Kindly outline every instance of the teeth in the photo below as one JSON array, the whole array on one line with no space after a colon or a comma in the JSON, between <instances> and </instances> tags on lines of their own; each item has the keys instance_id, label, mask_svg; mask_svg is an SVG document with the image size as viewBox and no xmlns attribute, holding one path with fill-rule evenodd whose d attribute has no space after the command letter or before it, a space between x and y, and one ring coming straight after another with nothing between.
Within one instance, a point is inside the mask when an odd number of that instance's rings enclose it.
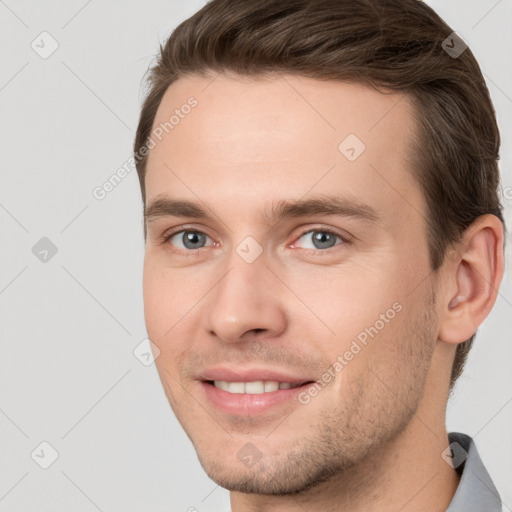
<instances>
[{"instance_id":1,"label":"teeth","mask_svg":"<svg viewBox=\"0 0 512 512\"><path fill-rule=\"evenodd\" d=\"M278 390L279 388L279 382L275 381L266 381L264 385L264 392L273 392Z\"/></svg>"},{"instance_id":2,"label":"teeth","mask_svg":"<svg viewBox=\"0 0 512 512\"><path fill-rule=\"evenodd\" d=\"M225 391L227 391L229 390L229 386L228 382L224 381L215 381L215 386Z\"/></svg>"},{"instance_id":3,"label":"teeth","mask_svg":"<svg viewBox=\"0 0 512 512\"><path fill-rule=\"evenodd\" d=\"M238 384L236 385L241 384L243 390L245 386L245 393L250 394L261 394L265 392L265 385L263 381L257 381L253 382L246 382L244 387L244 383L236 383ZM230 389L233 384L234 383L230 384Z\"/></svg>"},{"instance_id":4,"label":"teeth","mask_svg":"<svg viewBox=\"0 0 512 512\"><path fill-rule=\"evenodd\" d=\"M231 382L215 380L214 383L215 387L231 393L242 394L240 393L255 394L260 394L270 392L274 392L280 389L290 389L301 385L300 383L292 384L288 382L268 381L238 382Z\"/></svg>"},{"instance_id":5,"label":"teeth","mask_svg":"<svg viewBox=\"0 0 512 512\"><path fill-rule=\"evenodd\" d=\"M245 393L245 384L242 382L232 382L228 384L228 392L233 393L242 394L240 393Z\"/></svg>"}]
</instances>

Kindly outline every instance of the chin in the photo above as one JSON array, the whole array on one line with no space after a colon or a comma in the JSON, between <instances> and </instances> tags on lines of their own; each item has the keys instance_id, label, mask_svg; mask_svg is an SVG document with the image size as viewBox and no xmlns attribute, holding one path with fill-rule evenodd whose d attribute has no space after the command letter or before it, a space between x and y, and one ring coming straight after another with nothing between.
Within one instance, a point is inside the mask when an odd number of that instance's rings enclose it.
<instances>
[{"instance_id":1,"label":"chin","mask_svg":"<svg viewBox=\"0 0 512 512\"><path fill-rule=\"evenodd\" d=\"M299 494L307 490L320 485L339 475L343 468L338 465L316 464L304 454L297 451L289 452L284 455L276 455L272 460L262 454L261 459L249 465L240 460L236 453L227 452L227 450L220 450L214 453L210 450L201 451L196 449L199 460L206 474L216 483L227 490L247 494L281 496Z\"/></svg>"}]
</instances>

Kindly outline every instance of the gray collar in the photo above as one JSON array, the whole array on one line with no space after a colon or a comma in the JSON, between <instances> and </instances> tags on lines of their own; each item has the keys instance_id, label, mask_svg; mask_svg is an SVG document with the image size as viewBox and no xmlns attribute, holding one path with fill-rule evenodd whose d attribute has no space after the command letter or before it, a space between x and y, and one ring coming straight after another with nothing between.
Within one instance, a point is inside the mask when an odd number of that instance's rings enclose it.
<instances>
[{"instance_id":1,"label":"gray collar","mask_svg":"<svg viewBox=\"0 0 512 512\"><path fill-rule=\"evenodd\" d=\"M502 503L499 494L490 477L479 455L475 444L470 436L461 433L453 432L448 434L453 456L453 464L456 468L459 463L462 470L462 474L455 494L446 512L502 512ZM459 462L455 461L459 456ZM465 459L464 461L460 461L460 458Z\"/></svg>"}]
</instances>

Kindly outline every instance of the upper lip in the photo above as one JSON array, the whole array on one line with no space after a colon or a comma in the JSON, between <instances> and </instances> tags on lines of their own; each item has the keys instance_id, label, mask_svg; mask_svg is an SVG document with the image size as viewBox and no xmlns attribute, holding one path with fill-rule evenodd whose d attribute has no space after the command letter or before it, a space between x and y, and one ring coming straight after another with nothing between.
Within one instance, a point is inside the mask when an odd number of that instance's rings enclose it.
<instances>
[{"instance_id":1,"label":"upper lip","mask_svg":"<svg viewBox=\"0 0 512 512\"><path fill-rule=\"evenodd\" d=\"M255 368L214 367L203 370L200 374L199 379L205 381L247 382L262 381L271 381L284 382L294 384L300 384L316 380L306 376L302 376L288 371L280 370L275 370L268 368Z\"/></svg>"}]
</instances>

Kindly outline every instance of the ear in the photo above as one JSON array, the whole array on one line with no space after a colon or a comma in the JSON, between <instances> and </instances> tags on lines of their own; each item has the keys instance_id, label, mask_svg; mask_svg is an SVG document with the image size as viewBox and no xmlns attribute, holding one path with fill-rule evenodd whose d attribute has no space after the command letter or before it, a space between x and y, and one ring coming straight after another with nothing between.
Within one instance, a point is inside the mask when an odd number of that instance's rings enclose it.
<instances>
[{"instance_id":1,"label":"ear","mask_svg":"<svg viewBox=\"0 0 512 512\"><path fill-rule=\"evenodd\" d=\"M447 343L458 344L470 338L488 315L496 300L504 269L503 241L504 237L503 225L498 217L488 214L479 217L468 227L462 240L446 258L443 276L443 292L438 296L444 301L440 305L439 339Z\"/></svg>"}]
</instances>

